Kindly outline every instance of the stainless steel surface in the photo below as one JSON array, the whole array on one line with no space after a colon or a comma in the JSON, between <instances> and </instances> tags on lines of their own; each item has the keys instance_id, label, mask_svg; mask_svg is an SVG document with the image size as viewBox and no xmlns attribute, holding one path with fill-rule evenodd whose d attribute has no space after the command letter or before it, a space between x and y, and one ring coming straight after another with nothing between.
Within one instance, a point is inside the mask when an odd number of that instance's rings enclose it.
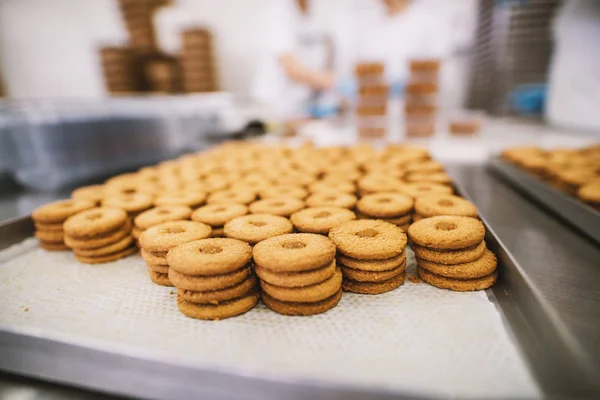
<instances>
[{"instance_id":1,"label":"stainless steel surface","mask_svg":"<svg viewBox=\"0 0 600 400\"><path fill-rule=\"evenodd\" d=\"M527 195L540 203L565 222L573 226L600 244L600 212L599 212L574 198L562 192L543 181L516 167L498 158L490 160L489 165L492 170L498 173L505 178L513 185Z\"/></svg>"},{"instance_id":2,"label":"stainless steel surface","mask_svg":"<svg viewBox=\"0 0 600 400\"><path fill-rule=\"evenodd\" d=\"M503 269L501 282L494 290L504 313L533 365L533 370L543 386L549 393L578 395L588 398L600 396L600 386L597 378L600 374L600 306L600 246L526 199L504 182L483 168L475 166L451 166L448 171L477 206L480 213L503 244L511 258L515 260L517 269ZM563 344L565 352L561 350L540 365L534 355L543 356L553 347L547 347L548 343ZM573 365L575 369L566 368L562 365ZM582 392L570 392L576 388Z\"/></svg>"}]
</instances>

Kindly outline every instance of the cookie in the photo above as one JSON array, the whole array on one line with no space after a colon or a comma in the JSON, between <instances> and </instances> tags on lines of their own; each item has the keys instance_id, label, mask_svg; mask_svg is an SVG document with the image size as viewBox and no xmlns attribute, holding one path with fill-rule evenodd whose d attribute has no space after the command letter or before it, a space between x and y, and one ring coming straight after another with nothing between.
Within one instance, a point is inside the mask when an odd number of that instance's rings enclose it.
<instances>
[{"instance_id":1,"label":"cookie","mask_svg":"<svg viewBox=\"0 0 600 400\"><path fill-rule=\"evenodd\" d=\"M245 280L232 286L221 289L205 291L195 291L178 288L178 295L184 300L193 303L200 304L204 304L208 303L213 304L218 304L219 302L226 301L243 296L243 295L251 290L256 286L257 280L254 275L250 274Z\"/></svg>"},{"instance_id":2,"label":"cookie","mask_svg":"<svg viewBox=\"0 0 600 400\"><path fill-rule=\"evenodd\" d=\"M339 182L331 181L319 181L312 183L309 187L309 191L314 194L315 193L329 193L338 194L343 193L352 194L357 190L354 184L348 181L337 181Z\"/></svg>"},{"instance_id":3,"label":"cookie","mask_svg":"<svg viewBox=\"0 0 600 400\"><path fill-rule=\"evenodd\" d=\"M39 244L42 249L49 251L61 251L70 250L70 249L66 244L62 243L50 243L42 241L41 240Z\"/></svg>"},{"instance_id":4,"label":"cookie","mask_svg":"<svg viewBox=\"0 0 600 400\"><path fill-rule=\"evenodd\" d=\"M293 234L288 234L272 237L257 244L253 249L253 257L256 264L264 268L277 272L295 272L311 270L324 266L331 262L335 258L336 248L332 241L322 235L306 233L297 233Z\"/></svg>"},{"instance_id":5,"label":"cookie","mask_svg":"<svg viewBox=\"0 0 600 400\"><path fill-rule=\"evenodd\" d=\"M63 230L63 224L62 222L56 223L48 223L34 222L34 227L35 225L36 230L51 231L58 231L62 232Z\"/></svg>"},{"instance_id":6,"label":"cookie","mask_svg":"<svg viewBox=\"0 0 600 400\"><path fill-rule=\"evenodd\" d=\"M168 252L151 252L141 247L140 252L142 257L147 265L153 264L154 265L165 266L169 265L166 258Z\"/></svg>"},{"instance_id":7,"label":"cookie","mask_svg":"<svg viewBox=\"0 0 600 400\"><path fill-rule=\"evenodd\" d=\"M258 291L254 289L243 296L239 298L219 303L220 304L197 304L186 301L179 296L177 298L177 305L181 313L192 318L204 320L219 320L239 315L244 313L255 307L259 299L259 295Z\"/></svg>"},{"instance_id":8,"label":"cookie","mask_svg":"<svg viewBox=\"0 0 600 400\"><path fill-rule=\"evenodd\" d=\"M306 199L306 203L308 207L335 207L351 209L356 205L357 201L357 197L351 194L322 192L320 193L313 194Z\"/></svg>"},{"instance_id":9,"label":"cookie","mask_svg":"<svg viewBox=\"0 0 600 400\"><path fill-rule=\"evenodd\" d=\"M121 209L105 207L96 207L79 213L68 218L63 225L65 235L71 238L80 239L92 238L116 231L128 221L126 212Z\"/></svg>"},{"instance_id":10,"label":"cookie","mask_svg":"<svg viewBox=\"0 0 600 400\"><path fill-rule=\"evenodd\" d=\"M401 264L393 268L388 270L376 271L366 271L358 269L351 268L346 266L341 265L342 272L344 277L350 280L358 282L382 282L391 279L404 272L406 265L406 259Z\"/></svg>"},{"instance_id":11,"label":"cookie","mask_svg":"<svg viewBox=\"0 0 600 400\"><path fill-rule=\"evenodd\" d=\"M207 204L238 204L247 205L252 202L256 199L256 192L249 190L245 191L239 190L224 190L222 191L217 191L210 194L207 200Z\"/></svg>"},{"instance_id":12,"label":"cookie","mask_svg":"<svg viewBox=\"0 0 600 400\"><path fill-rule=\"evenodd\" d=\"M458 216L435 216L437 217L426 218L413 223L408 230L410 240L420 246L436 249L453 250L466 248L477 245L483 241L485 234L485 229L481 221L474 218Z\"/></svg>"},{"instance_id":13,"label":"cookie","mask_svg":"<svg viewBox=\"0 0 600 400\"><path fill-rule=\"evenodd\" d=\"M289 220L283 217L265 214L254 214L235 218L227 222L224 226L224 232L227 237L241 240L249 243L254 244L271 237L293 232L293 225Z\"/></svg>"},{"instance_id":14,"label":"cookie","mask_svg":"<svg viewBox=\"0 0 600 400\"><path fill-rule=\"evenodd\" d=\"M411 183L418 183L422 182L437 183L447 185L451 185L452 181L451 177L445 173L441 172L435 173L412 173L407 175L404 180Z\"/></svg>"},{"instance_id":15,"label":"cookie","mask_svg":"<svg viewBox=\"0 0 600 400\"><path fill-rule=\"evenodd\" d=\"M345 278L343 281L342 286L344 290L361 294L369 294L373 295L385 293L394 290L403 284L406 279L406 272L403 272L390 279L379 282L360 282Z\"/></svg>"},{"instance_id":16,"label":"cookie","mask_svg":"<svg viewBox=\"0 0 600 400\"><path fill-rule=\"evenodd\" d=\"M146 193L132 193L130 194L119 194L106 197L102 200L102 205L105 207L110 207L123 209L129 214L139 213L153 207L153 200L152 196Z\"/></svg>"},{"instance_id":17,"label":"cookie","mask_svg":"<svg viewBox=\"0 0 600 400\"><path fill-rule=\"evenodd\" d=\"M206 199L206 194L202 192L198 191L191 191L181 190L183 191L174 192L163 194L155 198L154 205L158 206L169 205L182 205L190 207L195 208L203 204Z\"/></svg>"},{"instance_id":18,"label":"cookie","mask_svg":"<svg viewBox=\"0 0 600 400\"><path fill-rule=\"evenodd\" d=\"M214 227L211 234L211 237L217 238L222 237L226 237L223 227Z\"/></svg>"},{"instance_id":19,"label":"cookie","mask_svg":"<svg viewBox=\"0 0 600 400\"><path fill-rule=\"evenodd\" d=\"M192 212L191 208L181 205L168 205L166 206L158 206L143 212L137 216L134 220L135 225L137 228L145 230L155 225L170 221L180 221L189 219Z\"/></svg>"},{"instance_id":20,"label":"cookie","mask_svg":"<svg viewBox=\"0 0 600 400\"><path fill-rule=\"evenodd\" d=\"M131 234L131 223L127 221L123 225L116 230L108 233L96 236L92 238L78 239L65 235L64 242L70 247L74 249L93 249L103 247L114 243Z\"/></svg>"},{"instance_id":21,"label":"cookie","mask_svg":"<svg viewBox=\"0 0 600 400\"><path fill-rule=\"evenodd\" d=\"M305 303L321 301L326 299L332 296L339 291L342 283L342 274L339 268L338 268L331 277L322 282L313 285L302 287L282 287L273 285L265 281L260 280L260 285L263 291L272 297L280 301Z\"/></svg>"},{"instance_id":22,"label":"cookie","mask_svg":"<svg viewBox=\"0 0 600 400\"><path fill-rule=\"evenodd\" d=\"M192 213L191 218L194 221L205 223L213 227L223 227L225 223L234 218L248 214L248 208L246 205L233 203L231 204L209 204L197 209Z\"/></svg>"},{"instance_id":23,"label":"cookie","mask_svg":"<svg viewBox=\"0 0 600 400\"><path fill-rule=\"evenodd\" d=\"M483 277L491 274L497 268L497 261L495 256L491 251L486 250L483 256L477 260L465 263L451 265L435 263L433 262L421 259L417 259L418 266L434 274L450 278L463 279L470 279Z\"/></svg>"},{"instance_id":24,"label":"cookie","mask_svg":"<svg viewBox=\"0 0 600 400\"><path fill-rule=\"evenodd\" d=\"M81 187L75 190L71 194L71 198L74 200L83 200L93 202L95 205L99 205L104 195L104 185L91 185L87 186Z\"/></svg>"},{"instance_id":25,"label":"cookie","mask_svg":"<svg viewBox=\"0 0 600 400\"><path fill-rule=\"evenodd\" d=\"M307 190L300 186L273 186L262 189L259 193L260 199L286 197L292 197L300 199L305 199L308 195Z\"/></svg>"},{"instance_id":26,"label":"cookie","mask_svg":"<svg viewBox=\"0 0 600 400\"><path fill-rule=\"evenodd\" d=\"M144 231L140 236L139 243L142 248L150 252L165 252L174 247L180 244L196 240L204 239L210 237L212 228L210 226L199 222L191 221L172 221L153 226Z\"/></svg>"},{"instance_id":27,"label":"cookie","mask_svg":"<svg viewBox=\"0 0 600 400\"><path fill-rule=\"evenodd\" d=\"M104 255L100 256L86 256L80 255L75 251L75 256L77 260L83 263L87 264L91 264L106 263L118 260L126 257L136 252L138 248L135 246L131 246L126 249L109 254Z\"/></svg>"},{"instance_id":28,"label":"cookie","mask_svg":"<svg viewBox=\"0 0 600 400\"><path fill-rule=\"evenodd\" d=\"M324 281L330 278L336 272L336 263L334 259L331 262L323 267L311 270L296 272L277 272L264 268L259 265L255 265L255 270L260 279L275 286L284 287L300 287L313 285Z\"/></svg>"},{"instance_id":29,"label":"cookie","mask_svg":"<svg viewBox=\"0 0 600 400\"><path fill-rule=\"evenodd\" d=\"M452 250L434 249L420 246L414 243L411 243L411 248L415 254L416 257L425 260L440 264L458 264L472 262L482 257L487 249L485 241L481 241L479 244L469 247L456 250Z\"/></svg>"},{"instance_id":30,"label":"cookie","mask_svg":"<svg viewBox=\"0 0 600 400\"><path fill-rule=\"evenodd\" d=\"M578 198L584 202L589 204L596 209L600 209L600 182L599 181L586 184L580 187L577 193Z\"/></svg>"},{"instance_id":31,"label":"cookie","mask_svg":"<svg viewBox=\"0 0 600 400\"><path fill-rule=\"evenodd\" d=\"M134 226L131 232L132 235L137 241L141 235L141 234L145 230L135 227Z\"/></svg>"},{"instance_id":32,"label":"cookie","mask_svg":"<svg viewBox=\"0 0 600 400\"><path fill-rule=\"evenodd\" d=\"M61 223L71 216L83 211L93 208L96 204L94 202L86 200L63 200L55 202L40 207L33 211L32 218L35 222L47 224Z\"/></svg>"},{"instance_id":33,"label":"cookie","mask_svg":"<svg viewBox=\"0 0 600 400\"><path fill-rule=\"evenodd\" d=\"M192 276L181 273L172 268L168 269L169 280L179 289L202 292L207 291L218 290L233 286L238 284L245 280L250 275L250 267L245 267L225 274L206 276Z\"/></svg>"},{"instance_id":34,"label":"cookie","mask_svg":"<svg viewBox=\"0 0 600 400\"><path fill-rule=\"evenodd\" d=\"M452 187L445 185L437 183L423 182L417 183L404 183L398 191L415 199L421 197L429 195L438 194L452 194L453 191Z\"/></svg>"},{"instance_id":35,"label":"cookie","mask_svg":"<svg viewBox=\"0 0 600 400\"><path fill-rule=\"evenodd\" d=\"M358 185L359 191L366 194L370 193L389 192L397 192L403 185L402 181L398 178L381 174L374 173L365 176L359 180Z\"/></svg>"},{"instance_id":36,"label":"cookie","mask_svg":"<svg viewBox=\"0 0 600 400\"><path fill-rule=\"evenodd\" d=\"M265 292L263 292L262 297L265 304L268 308L282 315L297 316L306 316L320 314L325 312L335 307L340 302L342 295L342 291L340 288L333 296L317 302L299 303L281 301L274 298Z\"/></svg>"},{"instance_id":37,"label":"cookie","mask_svg":"<svg viewBox=\"0 0 600 400\"><path fill-rule=\"evenodd\" d=\"M472 291L483 290L493 286L497 279L498 274L497 270L489 275L478 278L460 280L462 279L454 279L441 276L430 272L425 269L419 267L417 270L419 277L425 282L433 286L443 289L447 289L455 291Z\"/></svg>"},{"instance_id":38,"label":"cookie","mask_svg":"<svg viewBox=\"0 0 600 400\"><path fill-rule=\"evenodd\" d=\"M422 173L440 172L444 171L444 165L439 162L431 160L426 161L418 161L409 163L404 166L404 171L408 174L417 172Z\"/></svg>"},{"instance_id":39,"label":"cookie","mask_svg":"<svg viewBox=\"0 0 600 400\"><path fill-rule=\"evenodd\" d=\"M126 249L133 244L133 238L130 236L126 236L116 242L103 247L92 249L76 249L75 252L77 255L85 257L96 257L103 256L115 253Z\"/></svg>"},{"instance_id":40,"label":"cookie","mask_svg":"<svg viewBox=\"0 0 600 400\"><path fill-rule=\"evenodd\" d=\"M405 233L401 229L394 225L380 220L357 220L342 224L332 229L329 234L329 237L337 247L337 250L343 254L353 258L367 260L374 260L385 259L396 256L404 252L407 242L407 238Z\"/></svg>"},{"instance_id":41,"label":"cookie","mask_svg":"<svg viewBox=\"0 0 600 400\"><path fill-rule=\"evenodd\" d=\"M170 269L168 266L151 264L147 264L147 265L149 272L152 271L162 274L168 274L168 273Z\"/></svg>"},{"instance_id":42,"label":"cookie","mask_svg":"<svg viewBox=\"0 0 600 400\"><path fill-rule=\"evenodd\" d=\"M292 197L279 197L277 198L269 198L256 201L249 205L249 209L252 214L266 214L277 215L285 217L288 217L292 214L304 208L304 202L300 199Z\"/></svg>"},{"instance_id":43,"label":"cookie","mask_svg":"<svg viewBox=\"0 0 600 400\"><path fill-rule=\"evenodd\" d=\"M227 238L209 238L186 243L171 249L166 256L170 267L183 274L190 275L217 275L229 273L240 269L246 265L252 258L252 248L246 243L239 240Z\"/></svg>"},{"instance_id":44,"label":"cookie","mask_svg":"<svg viewBox=\"0 0 600 400\"><path fill-rule=\"evenodd\" d=\"M357 210L370 217L377 218L391 218L406 215L412 211L414 201L411 197L398 193L377 193L363 196L357 203Z\"/></svg>"},{"instance_id":45,"label":"cookie","mask_svg":"<svg viewBox=\"0 0 600 400\"><path fill-rule=\"evenodd\" d=\"M337 254L338 263L347 267L359 270L377 272L386 271L400 266L406 259L406 253L402 251L399 255L385 259L377 260L360 260L352 258L340 253Z\"/></svg>"},{"instance_id":46,"label":"cookie","mask_svg":"<svg viewBox=\"0 0 600 400\"><path fill-rule=\"evenodd\" d=\"M148 273L152 282L158 285L162 286L166 286L170 287L174 286L170 281L167 273L163 273L155 271L149 269Z\"/></svg>"},{"instance_id":47,"label":"cookie","mask_svg":"<svg viewBox=\"0 0 600 400\"><path fill-rule=\"evenodd\" d=\"M64 232L61 230L40 230L38 229L35 233L35 237L36 237L42 241L46 242L57 243L62 243L64 240Z\"/></svg>"},{"instance_id":48,"label":"cookie","mask_svg":"<svg viewBox=\"0 0 600 400\"><path fill-rule=\"evenodd\" d=\"M290 220L298 232L322 234L327 235L332 228L346 222L356 219L355 213L345 208L335 207L312 207L297 212L291 215Z\"/></svg>"},{"instance_id":49,"label":"cookie","mask_svg":"<svg viewBox=\"0 0 600 400\"><path fill-rule=\"evenodd\" d=\"M416 198L415 202L415 213L422 217L428 217L444 215L450 215L471 217L476 218L478 214L476 206L472 203L460 197L452 195L433 195Z\"/></svg>"}]
</instances>

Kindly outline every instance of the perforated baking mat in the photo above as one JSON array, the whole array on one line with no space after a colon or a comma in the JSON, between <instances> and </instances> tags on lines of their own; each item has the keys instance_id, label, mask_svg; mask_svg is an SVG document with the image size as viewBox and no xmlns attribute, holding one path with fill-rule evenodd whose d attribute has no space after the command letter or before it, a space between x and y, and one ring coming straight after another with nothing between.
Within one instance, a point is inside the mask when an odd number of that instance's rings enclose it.
<instances>
[{"instance_id":1,"label":"perforated baking mat","mask_svg":"<svg viewBox=\"0 0 600 400\"><path fill-rule=\"evenodd\" d=\"M36 239L28 239L0 253L0 329L155 360L161 360L187 366L246 372L276 379L300 379L317 383L324 382L431 396L478 398L538 398L540 392L494 305L484 292L460 293L437 289L426 284L407 282L397 290L376 297L346 293L337 307L324 314L308 317L283 317L260 305L245 315L217 322L195 320L184 317L177 309L175 289L151 284L142 259L136 256L108 264L94 266L79 264L70 252L50 253L38 248ZM415 269L414 255L407 250L409 272Z\"/></svg>"}]
</instances>

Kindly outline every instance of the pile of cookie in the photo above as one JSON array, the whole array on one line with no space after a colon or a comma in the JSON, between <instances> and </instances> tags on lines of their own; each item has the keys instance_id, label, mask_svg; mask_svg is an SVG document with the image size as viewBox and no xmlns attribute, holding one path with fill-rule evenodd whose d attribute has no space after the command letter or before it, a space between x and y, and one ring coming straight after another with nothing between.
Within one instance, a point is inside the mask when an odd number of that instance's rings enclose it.
<instances>
[{"instance_id":1,"label":"pile of cookie","mask_svg":"<svg viewBox=\"0 0 600 400\"><path fill-rule=\"evenodd\" d=\"M426 150L404 146L390 146L379 150L364 144L348 148L342 147L316 148L309 144L294 148L277 145L269 146L256 142L231 142L199 154L193 154L111 178L103 184L76 190L70 203L86 204L43 219L43 209L36 211L38 228L51 221L64 229L66 245L73 249L78 260L85 263L107 262L128 255L139 247L153 283L177 288L179 309L187 316L204 319L218 319L236 315L254 307L261 292L266 306L281 314L308 315L323 312L336 306L342 297L342 290L366 294L381 294L399 288L406 280L407 244L416 248L419 276L431 285L454 290L479 290L491 286L496 280L495 258L487 251L483 237L485 232L473 204L455 195L451 180L440 163L433 161ZM432 223L439 216L463 219L453 225ZM493 267L480 265L493 258Z\"/></svg>"},{"instance_id":2,"label":"pile of cookie","mask_svg":"<svg viewBox=\"0 0 600 400\"><path fill-rule=\"evenodd\" d=\"M562 148L547 150L532 146L517 147L504 150L501 154L503 158L549 183L560 190L574 197L600 211L600 143L580 149L572 149Z\"/></svg>"}]
</instances>

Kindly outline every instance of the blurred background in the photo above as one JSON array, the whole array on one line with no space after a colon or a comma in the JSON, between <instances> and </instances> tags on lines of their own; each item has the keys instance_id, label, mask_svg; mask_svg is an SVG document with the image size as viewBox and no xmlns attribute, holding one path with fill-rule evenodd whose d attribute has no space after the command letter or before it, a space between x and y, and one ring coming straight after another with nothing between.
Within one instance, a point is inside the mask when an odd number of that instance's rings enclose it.
<instances>
[{"instance_id":1,"label":"blurred background","mask_svg":"<svg viewBox=\"0 0 600 400\"><path fill-rule=\"evenodd\" d=\"M32 189L57 190L203 148L221 140L262 135L297 138L321 144L345 144L363 140L379 143L413 140L431 148L439 159L473 163L511 143L551 141L573 145L599 138L600 114L594 110L600 99L600 2L591 0L95 0L0 0L0 175Z\"/></svg>"}]
</instances>

